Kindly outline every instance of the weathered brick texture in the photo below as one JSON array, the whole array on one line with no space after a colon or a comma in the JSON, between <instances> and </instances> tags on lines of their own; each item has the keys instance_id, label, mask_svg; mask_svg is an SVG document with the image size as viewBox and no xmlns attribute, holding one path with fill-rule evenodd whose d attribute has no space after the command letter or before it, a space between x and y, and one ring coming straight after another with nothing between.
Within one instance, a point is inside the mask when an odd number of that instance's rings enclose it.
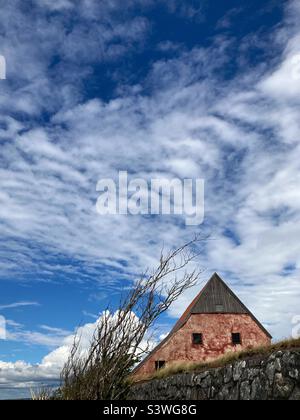
<instances>
[{"instance_id":1,"label":"weathered brick texture","mask_svg":"<svg viewBox=\"0 0 300 420\"><path fill-rule=\"evenodd\" d=\"M271 344L271 335L246 307L226 284L216 272L191 303L175 325L170 333L136 369L134 375L143 376L153 373L155 369L176 362L200 362L215 359L229 352L236 352L247 349ZM198 334L197 340L193 340L193 334Z\"/></svg>"},{"instance_id":2,"label":"weathered brick texture","mask_svg":"<svg viewBox=\"0 0 300 420\"><path fill-rule=\"evenodd\" d=\"M134 374L138 376L142 376L155 372L155 361L166 361L166 366L170 363L183 361L198 362L217 358L226 353L240 351L244 349L270 344L272 339L263 331L250 315L244 314L192 314L185 324L176 332L156 351L151 356ZM192 333L202 333L203 337L203 345L198 345L193 344ZM232 343L232 333L241 333L242 344L235 346Z\"/></svg>"}]
</instances>

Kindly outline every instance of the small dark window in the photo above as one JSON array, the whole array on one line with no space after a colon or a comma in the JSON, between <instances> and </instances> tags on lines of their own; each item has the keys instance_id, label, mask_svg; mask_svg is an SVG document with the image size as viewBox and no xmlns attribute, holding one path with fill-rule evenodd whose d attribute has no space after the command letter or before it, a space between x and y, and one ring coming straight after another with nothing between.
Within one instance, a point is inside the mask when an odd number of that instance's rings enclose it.
<instances>
[{"instance_id":1,"label":"small dark window","mask_svg":"<svg viewBox=\"0 0 300 420\"><path fill-rule=\"evenodd\" d=\"M235 345L240 345L241 343L241 334L239 333L233 333L232 336L232 344Z\"/></svg>"},{"instance_id":2,"label":"small dark window","mask_svg":"<svg viewBox=\"0 0 300 420\"><path fill-rule=\"evenodd\" d=\"M202 345L203 343L203 337L202 333L194 333L192 334L193 344L198 345Z\"/></svg>"},{"instance_id":3,"label":"small dark window","mask_svg":"<svg viewBox=\"0 0 300 420\"><path fill-rule=\"evenodd\" d=\"M166 363L165 361L155 361L155 370L159 370L164 368Z\"/></svg>"},{"instance_id":4,"label":"small dark window","mask_svg":"<svg viewBox=\"0 0 300 420\"><path fill-rule=\"evenodd\" d=\"M220 312L218 313L223 312L224 312L224 306L221 304L217 304L216 307L216 312Z\"/></svg>"}]
</instances>

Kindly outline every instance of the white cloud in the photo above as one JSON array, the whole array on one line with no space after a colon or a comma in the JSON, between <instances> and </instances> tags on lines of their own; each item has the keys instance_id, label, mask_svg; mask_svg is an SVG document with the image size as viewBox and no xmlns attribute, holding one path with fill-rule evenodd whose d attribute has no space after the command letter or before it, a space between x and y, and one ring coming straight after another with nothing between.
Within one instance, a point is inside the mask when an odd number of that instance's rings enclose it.
<instances>
[{"instance_id":1,"label":"white cloud","mask_svg":"<svg viewBox=\"0 0 300 420\"><path fill-rule=\"evenodd\" d=\"M88 323L78 328L75 334L58 329L45 326L44 327L48 332L58 334L61 341L59 346L44 357L41 363L34 365L20 360L14 363L0 361L0 369L1 373L0 380L0 388L23 388L38 387L44 384L49 384L58 385L61 371L70 354L70 351L74 343L75 337L80 338L80 351L83 356L88 350L97 326L101 320L101 314L94 323ZM147 344L142 342L140 348ZM32 344L36 344L33 339ZM151 346L155 346L154 341ZM65 334L64 338L60 337Z\"/></svg>"},{"instance_id":2,"label":"white cloud","mask_svg":"<svg viewBox=\"0 0 300 420\"><path fill-rule=\"evenodd\" d=\"M54 2L50 0L37 0L36 3L39 6L46 7L53 11L57 11L65 9L70 9L74 7L74 2L72 2L69 0L58 0Z\"/></svg>"},{"instance_id":3,"label":"white cloud","mask_svg":"<svg viewBox=\"0 0 300 420\"><path fill-rule=\"evenodd\" d=\"M48 383L57 384L60 376L61 370L69 354L75 335L64 331L65 337L62 337L62 330L46 327L47 332L54 333L56 340L53 340L53 337L36 333L21 333L17 335L11 334L10 339L14 338L19 341L23 341L27 337L30 344L42 344L57 347L46 356L43 359L39 364L34 365L20 360L14 363L0 361L0 368L1 372L0 383L0 388L8 388L33 387ZM78 334L81 338L82 349L87 348L95 330L98 321L92 324L86 324L78 329Z\"/></svg>"},{"instance_id":4,"label":"white cloud","mask_svg":"<svg viewBox=\"0 0 300 420\"><path fill-rule=\"evenodd\" d=\"M271 96L276 98L280 100L285 99L299 99L300 89L300 47L297 53L289 54L288 56L276 71L262 82L260 86L264 92L268 93ZM300 42L300 38L299 36L298 42Z\"/></svg>"},{"instance_id":5,"label":"white cloud","mask_svg":"<svg viewBox=\"0 0 300 420\"><path fill-rule=\"evenodd\" d=\"M299 21L300 13L299 2L295 0L287 3L286 25L279 32L278 37L285 46L282 58L274 71L270 72L259 84L259 86L263 92L269 95L274 99L280 102L290 101L294 100L299 106L300 82L300 44Z\"/></svg>"},{"instance_id":6,"label":"white cloud","mask_svg":"<svg viewBox=\"0 0 300 420\"><path fill-rule=\"evenodd\" d=\"M52 349L60 346L65 338L72 333L71 332L60 328L56 328L44 325L39 326L39 331L35 331L27 330L24 325L17 323L14 321L8 320L6 323L7 328L6 335L6 339L12 342L16 342L21 343L32 346L40 346L45 347L48 349Z\"/></svg>"},{"instance_id":7,"label":"white cloud","mask_svg":"<svg viewBox=\"0 0 300 420\"><path fill-rule=\"evenodd\" d=\"M37 302L34 302L22 301L20 302L16 302L9 304L1 304L0 306L0 310L12 309L24 307L31 306L37 306L41 305Z\"/></svg>"},{"instance_id":8,"label":"white cloud","mask_svg":"<svg viewBox=\"0 0 300 420\"><path fill-rule=\"evenodd\" d=\"M67 36L60 21L40 32L45 22L41 17L33 30L40 35L29 42L14 44L16 26L7 27L9 35L4 44L12 77L22 74L24 84L22 88L10 86L0 97L0 107L33 115L47 109L52 116L46 125L35 121L29 125L14 114L0 128L0 138L9 138L1 147L3 163L0 169L0 203L1 237L5 239L0 250L0 272L2 276L30 272L55 272L63 269L43 261L40 249L77 259L95 281L116 288L114 274L122 271L128 280L146 267L155 265L161 248L181 244L195 233L191 228L183 228L180 218L99 217L94 209L97 197L95 189L98 179L116 176L119 170L130 170L137 176L149 179L158 175L187 177L198 176L206 179L206 225L201 228L211 232L214 239L206 243L198 264L208 268L207 278L212 271L219 271L277 338L291 334L291 315L299 313L300 283L299 207L300 203L299 187L300 167L298 163L300 134L299 109L299 85L293 67L298 48L300 14L296 2L291 2L283 26L273 36L284 42L285 50L278 53L276 63L265 63L263 68L253 69L229 82L224 82L218 73L230 58L230 42L219 38L211 48L177 52L176 58L156 61L142 86L119 86L120 96L106 103L98 99L84 101L79 94L65 85L76 84L82 75L82 68L70 71L68 82L62 77L54 81L48 71L49 58L56 47L72 65L84 49L89 50L81 39L84 28L78 28ZM37 368L24 363L17 373L13 364L2 365L12 381L20 379L21 371L25 382L32 375L37 378L43 369L55 376L68 348L68 342L62 345L58 330L52 339L41 333L23 332L18 339L60 347L44 359ZM87 45L94 47L94 36L101 38L96 50L96 60L111 59L115 52L109 50L110 41L127 33L126 38L132 47L134 41L141 42L147 31L147 22L140 19L130 23L130 29L122 22L100 35L101 29L93 28L87 34ZM192 298L195 288L171 307L171 315L179 316ZM94 13L96 6L93 1L86 1L85 17ZM64 267L70 276L76 279L77 267ZM99 266L106 268L107 277L98 279ZM18 25L29 27L20 13L17 17ZM12 21L12 10L8 8L2 18ZM36 245L29 249L23 243L28 239ZM294 266L290 273L283 272L287 266ZM87 65L91 58L84 54ZM50 56L44 54L45 45ZM95 324L87 324L88 331ZM146 87L148 95L142 95ZM17 257L12 260L12 251Z\"/></svg>"}]
</instances>

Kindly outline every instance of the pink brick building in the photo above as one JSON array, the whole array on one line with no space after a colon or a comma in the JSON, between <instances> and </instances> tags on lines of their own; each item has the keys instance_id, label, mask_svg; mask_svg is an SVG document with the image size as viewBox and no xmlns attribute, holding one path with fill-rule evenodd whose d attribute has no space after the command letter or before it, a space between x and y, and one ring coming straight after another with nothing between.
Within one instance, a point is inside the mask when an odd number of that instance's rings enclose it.
<instances>
[{"instance_id":1,"label":"pink brick building","mask_svg":"<svg viewBox=\"0 0 300 420\"><path fill-rule=\"evenodd\" d=\"M188 307L169 334L134 371L135 376L141 376L149 374L173 362L199 362L217 358L228 352L234 352L263 345L270 345L272 337L268 332L217 274L215 273L204 288Z\"/></svg>"}]
</instances>

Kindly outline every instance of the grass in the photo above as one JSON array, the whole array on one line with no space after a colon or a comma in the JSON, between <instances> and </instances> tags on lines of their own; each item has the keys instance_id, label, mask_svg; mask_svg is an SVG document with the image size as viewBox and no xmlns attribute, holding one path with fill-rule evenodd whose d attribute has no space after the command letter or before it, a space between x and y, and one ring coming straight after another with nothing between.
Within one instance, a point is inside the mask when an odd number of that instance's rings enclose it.
<instances>
[{"instance_id":1,"label":"grass","mask_svg":"<svg viewBox=\"0 0 300 420\"><path fill-rule=\"evenodd\" d=\"M249 359L250 358L267 356L277 351L285 351L295 349L300 349L300 339L290 339L275 343L269 346L258 347L237 352L228 353L220 358L204 362L176 362L172 363L151 375L141 377L133 378L133 382L148 381L154 379L162 379L176 374L200 371L207 369L220 368L233 363L239 360Z\"/></svg>"}]
</instances>

